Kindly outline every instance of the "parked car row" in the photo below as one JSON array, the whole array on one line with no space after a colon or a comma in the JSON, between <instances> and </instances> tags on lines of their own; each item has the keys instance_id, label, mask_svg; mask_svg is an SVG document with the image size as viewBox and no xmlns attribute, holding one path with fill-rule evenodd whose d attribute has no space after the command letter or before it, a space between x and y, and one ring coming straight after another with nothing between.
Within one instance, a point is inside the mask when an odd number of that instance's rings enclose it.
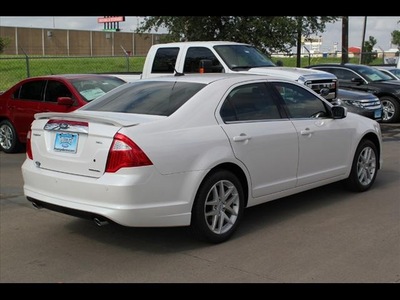
<instances>
[{"instance_id":1,"label":"parked car row","mask_svg":"<svg viewBox=\"0 0 400 300\"><path fill-rule=\"evenodd\" d=\"M345 64L326 63L308 66L308 68L316 69L332 73L338 78L339 86L343 88L371 93L377 96L381 101L383 108L383 113L382 122L388 123L399 122L400 120L400 81L395 79L374 67L349 63Z\"/></svg>"},{"instance_id":2,"label":"parked car row","mask_svg":"<svg viewBox=\"0 0 400 300\"><path fill-rule=\"evenodd\" d=\"M127 81L112 75L75 74L73 75L57 75L34 77L23 80L4 92L0 94L0 150L8 153L19 152L26 143L26 135L34 118L34 113L52 111L67 112L72 111L84 105ZM349 112L353 112L378 121L388 123L400 121L400 80L395 79L395 74L399 74L400 70L395 67L388 67L378 66L372 67L353 64L318 64L307 67L320 70L333 74L338 78L339 86L337 98L332 100L332 104L345 106ZM384 70L390 72L391 76L387 75Z\"/></svg>"},{"instance_id":3,"label":"parked car row","mask_svg":"<svg viewBox=\"0 0 400 300\"><path fill-rule=\"evenodd\" d=\"M0 150L8 153L19 152L26 142L26 136L28 132L35 113L52 111L59 112L70 112L82 106L122 84L127 83L119 78L107 75L74 74L72 75L53 75L27 78L19 82L0 95Z\"/></svg>"}]
</instances>

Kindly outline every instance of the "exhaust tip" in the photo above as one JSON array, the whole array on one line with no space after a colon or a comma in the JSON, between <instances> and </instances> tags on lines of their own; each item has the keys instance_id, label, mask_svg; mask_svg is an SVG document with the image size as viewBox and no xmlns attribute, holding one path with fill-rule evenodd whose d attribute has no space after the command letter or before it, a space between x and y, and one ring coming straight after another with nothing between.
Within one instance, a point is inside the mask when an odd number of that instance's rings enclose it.
<instances>
[{"instance_id":1,"label":"exhaust tip","mask_svg":"<svg viewBox=\"0 0 400 300\"><path fill-rule=\"evenodd\" d=\"M43 207L40 205L36 202L32 202L32 206L36 209L40 209Z\"/></svg>"},{"instance_id":2,"label":"exhaust tip","mask_svg":"<svg viewBox=\"0 0 400 300\"><path fill-rule=\"evenodd\" d=\"M100 227L106 225L110 223L106 220L102 219L96 217L96 218L93 219L96 225Z\"/></svg>"}]
</instances>

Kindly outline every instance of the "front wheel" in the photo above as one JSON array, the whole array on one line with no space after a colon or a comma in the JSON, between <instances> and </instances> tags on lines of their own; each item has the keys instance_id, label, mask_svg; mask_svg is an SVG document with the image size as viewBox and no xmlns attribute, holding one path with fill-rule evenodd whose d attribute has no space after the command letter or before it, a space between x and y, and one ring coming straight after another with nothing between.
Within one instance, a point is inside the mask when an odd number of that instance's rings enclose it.
<instances>
[{"instance_id":1,"label":"front wheel","mask_svg":"<svg viewBox=\"0 0 400 300\"><path fill-rule=\"evenodd\" d=\"M352 166L351 172L349 176L345 181L345 185L349 190L357 192L362 192L367 190L371 187L375 180L378 170L378 158L379 156L375 144L369 140L364 140L360 142L360 143L356 151Z\"/></svg>"},{"instance_id":2,"label":"front wheel","mask_svg":"<svg viewBox=\"0 0 400 300\"><path fill-rule=\"evenodd\" d=\"M220 243L229 239L237 228L241 220L244 210L244 195L242 185L236 176L231 172L224 170L219 170L208 176L201 185L197 193L192 210L191 229L195 236L199 239L214 243Z\"/></svg>"},{"instance_id":3,"label":"front wheel","mask_svg":"<svg viewBox=\"0 0 400 300\"><path fill-rule=\"evenodd\" d=\"M382 122L385 123L392 123L396 122L400 120L400 105L398 101L392 97L386 96L384 96L380 98L382 104L383 110Z\"/></svg>"}]
</instances>

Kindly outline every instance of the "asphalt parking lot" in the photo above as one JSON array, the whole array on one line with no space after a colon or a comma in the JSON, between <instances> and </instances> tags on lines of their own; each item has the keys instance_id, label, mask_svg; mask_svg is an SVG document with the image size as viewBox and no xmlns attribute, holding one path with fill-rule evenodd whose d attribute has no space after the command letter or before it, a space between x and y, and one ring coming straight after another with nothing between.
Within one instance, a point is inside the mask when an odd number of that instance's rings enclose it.
<instances>
[{"instance_id":1,"label":"asphalt parking lot","mask_svg":"<svg viewBox=\"0 0 400 300\"><path fill-rule=\"evenodd\" d=\"M340 184L333 184L247 209L240 229L232 239L222 244L216 245L201 243L193 239L186 228L127 228L112 224L100 228L92 222L50 211L33 209L23 195L20 167L25 157L24 153L8 155L0 151L0 283L321 283L400 283L400 124L381 125L384 139L384 164L372 189L365 193L356 194L345 191Z\"/></svg>"},{"instance_id":2,"label":"asphalt parking lot","mask_svg":"<svg viewBox=\"0 0 400 300\"><path fill-rule=\"evenodd\" d=\"M400 141L400 124L398 123L394 123L396 124L381 124L381 129L383 137L385 141L394 140Z\"/></svg>"}]
</instances>

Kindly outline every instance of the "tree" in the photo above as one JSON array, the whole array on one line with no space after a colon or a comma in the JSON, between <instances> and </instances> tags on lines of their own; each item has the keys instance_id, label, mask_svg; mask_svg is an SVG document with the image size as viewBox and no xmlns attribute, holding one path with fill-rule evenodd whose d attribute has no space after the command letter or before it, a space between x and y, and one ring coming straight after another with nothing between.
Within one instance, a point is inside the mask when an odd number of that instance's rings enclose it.
<instances>
[{"instance_id":1,"label":"tree","mask_svg":"<svg viewBox=\"0 0 400 300\"><path fill-rule=\"evenodd\" d=\"M397 45L397 46L400 51L400 31L398 30L394 30L391 34L392 37L391 42L392 44Z\"/></svg>"},{"instance_id":2,"label":"tree","mask_svg":"<svg viewBox=\"0 0 400 300\"><path fill-rule=\"evenodd\" d=\"M319 17L315 16L309 17L304 17L290 16L286 17L276 16L177 16L152 16L144 18L137 31L139 33L144 33L153 30L157 31L161 28L166 28L168 31L168 36L162 40L163 42L170 41L193 41L216 40L223 40L249 43L263 50L268 54L276 52L290 53L292 48L300 43L298 39L298 32L301 31L302 35L306 37L312 34L316 34L323 31L326 23L335 21L338 17Z\"/></svg>"},{"instance_id":3,"label":"tree","mask_svg":"<svg viewBox=\"0 0 400 300\"><path fill-rule=\"evenodd\" d=\"M0 54L3 53L4 49L7 47L10 42L10 39L6 37L2 38L4 37L0 37Z\"/></svg>"},{"instance_id":4,"label":"tree","mask_svg":"<svg viewBox=\"0 0 400 300\"><path fill-rule=\"evenodd\" d=\"M300 67L301 57L300 58L301 52L302 38L306 39L312 35L316 35L323 32L327 23L333 22L339 19L338 17L328 16L298 16L294 17L286 17L288 18L293 18L297 22L295 27L296 31L297 57L297 67Z\"/></svg>"},{"instance_id":5,"label":"tree","mask_svg":"<svg viewBox=\"0 0 400 300\"><path fill-rule=\"evenodd\" d=\"M364 52L362 56L362 59L361 64L363 64L367 65L373 61L377 54L375 53L373 53L373 49L377 42L377 41L373 36L369 36L369 40L364 42Z\"/></svg>"}]
</instances>

